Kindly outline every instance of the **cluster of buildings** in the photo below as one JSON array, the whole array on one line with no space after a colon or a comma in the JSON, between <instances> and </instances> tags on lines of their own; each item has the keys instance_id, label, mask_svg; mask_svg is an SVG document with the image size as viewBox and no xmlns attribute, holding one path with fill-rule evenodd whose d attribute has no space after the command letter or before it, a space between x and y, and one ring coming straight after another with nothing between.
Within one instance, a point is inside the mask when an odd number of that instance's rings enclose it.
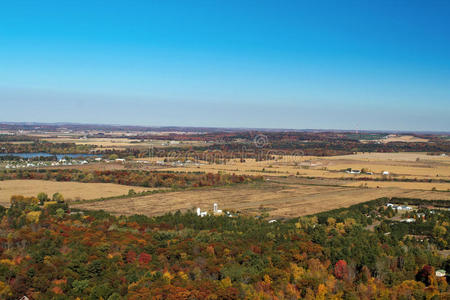
<instances>
[{"instance_id":1,"label":"cluster of buildings","mask_svg":"<svg viewBox=\"0 0 450 300\"><path fill-rule=\"evenodd\" d=\"M400 211L411 211L412 209L412 207L404 205L396 205L391 203L387 203L386 206L387 207L391 207L392 209L396 209Z\"/></svg>"},{"instance_id":2,"label":"cluster of buildings","mask_svg":"<svg viewBox=\"0 0 450 300\"><path fill-rule=\"evenodd\" d=\"M62 166L81 165L88 164L88 160L73 160L59 159L61 160L50 162L52 161L38 161L32 162L20 161L17 163L10 163L6 164L5 168L8 169L32 168L40 167L55 166Z\"/></svg>"},{"instance_id":3,"label":"cluster of buildings","mask_svg":"<svg viewBox=\"0 0 450 300\"><path fill-rule=\"evenodd\" d=\"M223 213L223 211L219 209L218 208L218 204L216 203L213 204L213 209L212 214L215 215L222 215ZM201 208L198 207L196 211L197 212L197 216L203 217L208 215L208 211L201 211ZM226 210L225 215L229 217L233 217L233 216L228 210L227 212Z\"/></svg>"},{"instance_id":4,"label":"cluster of buildings","mask_svg":"<svg viewBox=\"0 0 450 300\"><path fill-rule=\"evenodd\" d=\"M400 212L406 212L415 211L416 209L412 207L405 205L396 205L391 203L387 203L386 206L386 207L390 207L393 209L395 209ZM400 222L407 223L411 223L416 222L416 220L420 219L424 220L426 218L426 214L422 212L416 212L414 218L411 217L399 220ZM433 214L436 212L433 210L429 210L430 215L431 214ZM412 215L410 214L409 214L410 216Z\"/></svg>"},{"instance_id":5,"label":"cluster of buildings","mask_svg":"<svg viewBox=\"0 0 450 300\"><path fill-rule=\"evenodd\" d=\"M179 160L172 162L168 162L161 160L159 160L155 163L158 165L167 165L177 167L181 167L187 165L193 165L197 166L201 165L199 163L195 163L190 160L187 160L183 162Z\"/></svg>"},{"instance_id":6,"label":"cluster of buildings","mask_svg":"<svg viewBox=\"0 0 450 300\"><path fill-rule=\"evenodd\" d=\"M373 175L374 173L370 171L364 172L361 171L363 170L354 169L353 169L346 170L346 173L351 174L360 174ZM386 176L391 174L390 173L389 171L388 171L383 171L381 174Z\"/></svg>"}]
</instances>

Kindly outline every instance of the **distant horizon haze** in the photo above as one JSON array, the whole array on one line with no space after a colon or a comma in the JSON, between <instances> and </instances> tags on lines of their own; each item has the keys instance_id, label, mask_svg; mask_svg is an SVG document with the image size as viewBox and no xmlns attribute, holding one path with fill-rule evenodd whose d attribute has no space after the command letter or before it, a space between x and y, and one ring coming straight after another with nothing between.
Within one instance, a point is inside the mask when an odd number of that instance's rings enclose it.
<instances>
[{"instance_id":1,"label":"distant horizon haze","mask_svg":"<svg viewBox=\"0 0 450 300\"><path fill-rule=\"evenodd\" d=\"M450 131L432 131L410 130L389 130L367 129L357 129L335 128L280 128L258 127L221 127L199 126L167 125L156 125L134 124L95 123L65 122L50 122L28 121L4 121L0 120L0 126L4 124L9 125L45 126L59 126L64 128L64 126L92 126L93 128L98 127L116 127L121 130L124 129L119 127L132 127L135 131L153 129L170 129L176 131L183 131L183 129L191 129L191 133L193 129L204 130L204 132L208 132L208 130L217 132L221 131L240 132L238 131L273 132L324 132L371 133L407 134L450 134Z\"/></svg>"}]
</instances>

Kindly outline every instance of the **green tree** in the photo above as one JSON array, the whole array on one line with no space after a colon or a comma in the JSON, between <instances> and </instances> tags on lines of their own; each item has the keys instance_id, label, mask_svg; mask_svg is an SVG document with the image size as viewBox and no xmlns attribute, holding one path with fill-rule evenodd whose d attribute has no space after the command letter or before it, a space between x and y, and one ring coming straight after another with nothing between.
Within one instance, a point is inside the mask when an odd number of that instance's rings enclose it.
<instances>
[{"instance_id":1,"label":"green tree","mask_svg":"<svg viewBox=\"0 0 450 300\"><path fill-rule=\"evenodd\" d=\"M38 199L40 204L43 205L43 203L50 200L47 194L43 192L40 192L37 196Z\"/></svg>"},{"instance_id":2,"label":"green tree","mask_svg":"<svg viewBox=\"0 0 450 300\"><path fill-rule=\"evenodd\" d=\"M52 200L60 203L63 202L64 202L64 198L62 194L57 192L58 193L54 193L52 197Z\"/></svg>"}]
</instances>

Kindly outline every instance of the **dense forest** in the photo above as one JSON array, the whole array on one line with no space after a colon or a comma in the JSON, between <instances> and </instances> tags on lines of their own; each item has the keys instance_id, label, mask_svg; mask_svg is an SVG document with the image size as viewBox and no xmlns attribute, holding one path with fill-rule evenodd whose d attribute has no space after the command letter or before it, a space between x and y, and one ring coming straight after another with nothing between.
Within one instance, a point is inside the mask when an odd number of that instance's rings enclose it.
<instances>
[{"instance_id":1,"label":"dense forest","mask_svg":"<svg viewBox=\"0 0 450 300\"><path fill-rule=\"evenodd\" d=\"M89 145L80 145L73 143L55 143L39 141L35 141L30 143L0 143L0 153L6 153L10 154L17 153L29 153L42 152L52 154L86 154L90 153L95 146Z\"/></svg>"},{"instance_id":2,"label":"dense forest","mask_svg":"<svg viewBox=\"0 0 450 300\"><path fill-rule=\"evenodd\" d=\"M241 216L207 216L202 218L191 212L170 214L151 218L140 215L115 217L103 212L76 212L60 201L46 202L40 207L38 199L15 196L9 209L0 208L0 299L17 299L25 295L33 299L298 299L449 299L450 291L445 277L435 277L435 269L450 270L450 262L437 254L438 249L448 249L450 211L427 211L426 226L415 225L415 231L429 237L423 240L411 238L407 230L384 220L384 216L392 214L392 209L384 207L387 201L403 203L405 199L381 199L308 217L270 223L263 219ZM381 223L372 230L366 228L377 221ZM422 209L426 211L426 202L421 201Z\"/></svg>"},{"instance_id":3,"label":"dense forest","mask_svg":"<svg viewBox=\"0 0 450 300\"><path fill-rule=\"evenodd\" d=\"M163 172L153 171L131 170L95 171L84 171L73 169L52 169L30 170L20 170L6 170L0 171L0 180L29 179L33 179L63 181L72 181L90 183L98 182L101 183L113 183L125 185L149 187L173 187L180 188L224 185L240 183L263 182L263 176L254 176L216 173L216 174L200 172Z\"/></svg>"}]
</instances>

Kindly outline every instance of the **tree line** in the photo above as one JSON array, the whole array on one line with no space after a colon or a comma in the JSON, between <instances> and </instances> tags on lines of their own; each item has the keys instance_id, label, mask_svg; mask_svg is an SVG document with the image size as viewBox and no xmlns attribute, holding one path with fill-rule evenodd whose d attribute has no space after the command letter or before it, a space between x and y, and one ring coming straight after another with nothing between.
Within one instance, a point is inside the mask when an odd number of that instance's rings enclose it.
<instances>
[{"instance_id":1,"label":"tree line","mask_svg":"<svg viewBox=\"0 0 450 300\"><path fill-rule=\"evenodd\" d=\"M447 299L450 295L450 290L445 278L435 276L435 270L440 267L450 272L450 261L439 256L430 244L386 233L392 228L382 226L376 231L365 230L365 225L379 217L387 198L347 208L281 222L269 223L264 219L242 216L215 216L199 217L193 212L168 214L156 217L147 217L142 215L114 216L102 211L73 211L63 201L41 206L36 200L15 198L10 208L0 208L0 299L17 299L25 295L31 299L268 299ZM444 217L435 221L448 228Z\"/></svg>"}]
</instances>

